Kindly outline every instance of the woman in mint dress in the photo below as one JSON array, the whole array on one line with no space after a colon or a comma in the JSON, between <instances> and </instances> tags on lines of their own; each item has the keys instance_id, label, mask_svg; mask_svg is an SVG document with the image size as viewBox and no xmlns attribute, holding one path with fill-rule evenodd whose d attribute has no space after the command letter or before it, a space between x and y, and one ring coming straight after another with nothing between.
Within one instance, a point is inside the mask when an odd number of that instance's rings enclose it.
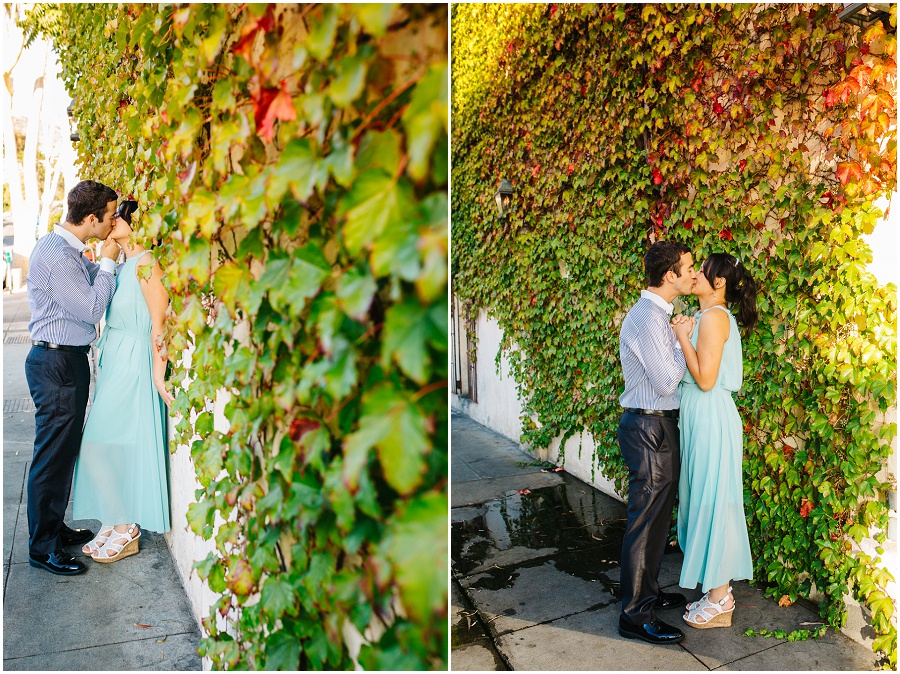
<instances>
[{"instance_id":1,"label":"woman in mint dress","mask_svg":"<svg viewBox=\"0 0 900 674\"><path fill-rule=\"evenodd\" d=\"M673 320L673 328L684 352L688 368L679 386L681 467L677 529L684 558L679 585L690 589L701 583L705 594L700 600L688 605L684 618L687 624L699 628L730 627L734 604L729 581L752 578L753 571L744 509L742 480L743 426L732 396L742 386L742 354L738 322L749 332L757 322L756 285L741 263L731 255L715 252L704 263L691 291L699 300L701 310L695 319L680 317ZM737 318L726 308L729 302L736 306Z\"/></svg>"},{"instance_id":2,"label":"woman in mint dress","mask_svg":"<svg viewBox=\"0 0 900 674\"><path fill-rule=\"evenodd\" d=\"M73 492L73 518L78 519L97 519L103 524L95 539L81 549L98 562L114 562L138 552L141 526L149 531L164 532L170 529L168 482L167 419L166 406L174 399L164 386L165 362L156 345L163 328L168 295L161 281L162 273L148 252L131 241L130 212L118 218L110 235L123 249L127 260L118 267L115 294L107 310L105 326L99 344L99 368L94 399L84 430L82 443L75 470ZM153 265L148 279L139 278L138 268Z\"/></svg>"}]
</instances>

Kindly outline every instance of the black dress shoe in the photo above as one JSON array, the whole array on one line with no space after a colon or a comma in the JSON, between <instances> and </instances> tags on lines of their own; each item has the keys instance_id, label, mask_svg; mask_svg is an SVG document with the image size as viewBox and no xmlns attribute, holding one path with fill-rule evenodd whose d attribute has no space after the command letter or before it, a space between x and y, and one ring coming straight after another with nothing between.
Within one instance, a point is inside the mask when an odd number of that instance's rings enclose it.
<instances>
[{"instance_id":1,"label":"black dress shoe","mask_svg":"<svg viewBox=\"0 0 900 674\"><path fill-rule=\"evenodd\" d=\"M684 595L677 593L669 593L660 591L658 598L654 606L655 609L660 609L681 608L685 606L688 601Z\"/></svg>"},{"instance_id":2,"label":"black dress shoe","mask_svg":"<svg viewBox=\"0 0 900 674\"><path fill-rule=\"evenodd\" d=\"M658 619L652 622L639 626L630 625L624 622L620 618L619 625L619 632L621 636L633 639L640 639L652 644L658 644L662 645L673 644L677 644L683 640L684 634L677 628L669 625Z\"/></svg>"},{"instance_id":3,"label":"black dress shoe","mask_svg":"<svg viewBox=\"0 0 900 674\"><path fill-rule=\"evenodd\" d=\"M85 572L87 568L83 563L77 560L71 555L62 550L59 550L53 553L38 555L29 554L29 564L34 567L44 569L52 573L60 575L77 575Z\"/></svg>"},{"instance_id":4,"label":"black dress shoe","mask_svg":"<svg viewBox=\"0 0 900 674\"><path fill-rule=\"evenodd\" d=\"M80 544L84 544L90 541L94 538L94 533L87 529L73 529L64 525L60 531L61 545L66 546Z\"/></svg>"}]
</instances>

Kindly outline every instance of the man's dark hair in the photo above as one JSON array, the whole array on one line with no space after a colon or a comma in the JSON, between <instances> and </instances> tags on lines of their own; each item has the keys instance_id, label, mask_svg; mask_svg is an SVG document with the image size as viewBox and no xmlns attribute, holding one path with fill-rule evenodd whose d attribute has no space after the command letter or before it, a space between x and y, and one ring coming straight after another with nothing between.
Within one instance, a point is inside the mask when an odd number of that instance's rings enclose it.
<instances>
[{"instance_id":1,"label":"man's dark hair","mask_svg":"<svg viewBox=\"0 0 900 674\"><path fill-rule=\"evenodd\" d=\"M117 195L114 190L96 181L86 180L80 182L71 189L67 197L68 210L66 218L66 222L79 226L85 218L93 213L101 221L106 213L108 203L117 201Z\"/></svg>"},{"instance_id":2,"label":"man's dark hair","mask_svg":"<svg viewBox=\"0 0 900 674\"><path fill-rule=\"evenodd\" d=\"M672 271L680 277L680 262L683 255L691 251L685 244L675 241L658 241L650 246L644 257L644 264L648 287L658 287L662 285L663 278L668 271Z\"/></svg>"}]
</instances>

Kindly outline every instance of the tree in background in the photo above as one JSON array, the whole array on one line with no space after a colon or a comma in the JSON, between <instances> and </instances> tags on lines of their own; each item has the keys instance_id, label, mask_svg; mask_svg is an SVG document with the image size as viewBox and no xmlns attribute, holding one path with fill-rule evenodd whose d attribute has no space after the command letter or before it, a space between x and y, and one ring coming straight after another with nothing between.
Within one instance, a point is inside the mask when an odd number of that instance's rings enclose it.
<instances>
[{"instance_id":1,"label":"tree in background","mask_svg":"<svg viewBox=\"0 0 900 674\"><path fill-rule=\"evenodd\" d=\"M66 119L66 104L60 100L45 101L45 82L55 76L53 66L54 57L47 42L26 44L25 36L15 23L24 16L23 4L4 4L4 84L2 109L3 119L4 168L4 209L9 208L14 226L14 241L15 265L25 268L36 238L47 232L51 219L60 220L64 214L58 202L64 198L65 190L59 178L70 188L75 174L74 152L70 142ZM13 102L18 98L26 98L30 104L16 107L29 110L23 135L15 129Z\"/></svg>"}]
</instances>

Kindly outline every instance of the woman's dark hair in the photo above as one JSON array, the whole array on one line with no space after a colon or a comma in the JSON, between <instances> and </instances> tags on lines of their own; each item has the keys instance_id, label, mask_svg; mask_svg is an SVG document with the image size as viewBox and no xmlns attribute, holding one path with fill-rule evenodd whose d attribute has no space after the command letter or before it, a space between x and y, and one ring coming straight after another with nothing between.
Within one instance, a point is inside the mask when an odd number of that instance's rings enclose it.
<instances>
[{"instance_id":1,"label":"woman's dark hair","mask_svg":"<svg viewBox=\"0 0 900 674\"><path fill-rule=\"evenodd\" d=\"M703 262L702 271L710 285L714 285L715 278L723 278L725 282L725 298L726 302L738 304L736 320L744 329L744 334L750 334L759 319L756 305L757 285L741 262L731 255L724 253L713 253Z\"/></svg>"},{"instance_id":2,"label":"woman's dark hair","mask_svg":"<svg viewBox=\"0 0 900 674\"><path fill-rule=\"evenodd\" d=\"M680 269L681 257L691 251L685 244L675 241L658 241L650 246L644 257L644 265L648 287L660 287L664 276L668 271L672 271L680 277Z\"/></svg>"},{"instance_id":3,"label":"woman's dark hair","mask_svg":"<svg viewBox=\"0 0 900 674\"><path fill-rule=\"evenodd\" d=\"M101 221L104 216L109 202L116 202L118 198L116 192L110 188L96 181L84 180L75 185L70 191L67 197L68 211L65 221L79 226L85 218L93 213Z\"/></svg>"}]
</instances>

